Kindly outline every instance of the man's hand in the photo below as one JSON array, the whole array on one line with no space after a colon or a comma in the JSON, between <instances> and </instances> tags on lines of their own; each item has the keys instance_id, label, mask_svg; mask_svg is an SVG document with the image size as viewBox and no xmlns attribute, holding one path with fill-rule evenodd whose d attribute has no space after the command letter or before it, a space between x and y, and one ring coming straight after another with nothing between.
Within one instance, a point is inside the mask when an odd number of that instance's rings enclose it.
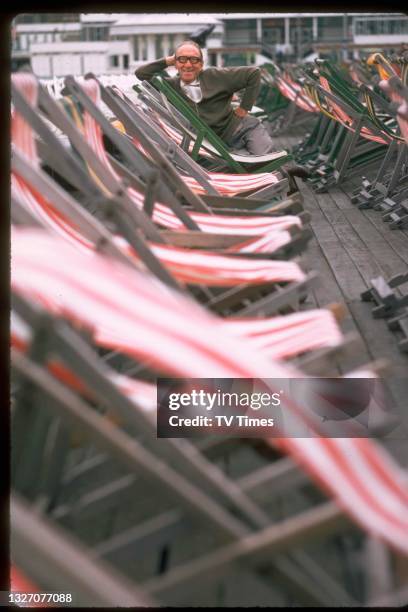
<instances>
[{"instance_id":1,"label":"man's hand","mask_svg":"<svg viewBox=\"0 0 408 612\"><path fill-rule=\"evenodd\" d=\"M175 54L171 56L167 56L166 59L165 57L167 66L170 66L175 65Z\"/></svg>"},{"instance_id":2,"label":"man's hand","mask_svg":"<svg viewBox=\"0 0 408 612\"><path fill-rule=\"evenodd\" d=\"M245 117L248 113L248 111L240 107L238 107L234 109L234 113L240 118L241 118Z\"/></svg>"}]
</instances>

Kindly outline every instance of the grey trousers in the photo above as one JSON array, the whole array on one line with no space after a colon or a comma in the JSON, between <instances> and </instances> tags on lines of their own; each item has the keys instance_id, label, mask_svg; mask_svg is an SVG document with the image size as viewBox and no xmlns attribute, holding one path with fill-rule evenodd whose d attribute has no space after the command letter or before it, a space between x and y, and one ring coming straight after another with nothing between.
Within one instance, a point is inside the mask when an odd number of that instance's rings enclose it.
<instances>
[{"instance_id":1,"label":"grey trousers","mask_svg":"<svg viewBox=\"0 0 408 612\"><path fill-rule=\"evenodd\" d=\"M275 148L271 137L262 123L254 116L248 115L241 119L240 123L235 131L230 138L225 143L235 151L245 153L249 153L255 155L264 155L273 152Z\"/></svg>"}]
</instances>

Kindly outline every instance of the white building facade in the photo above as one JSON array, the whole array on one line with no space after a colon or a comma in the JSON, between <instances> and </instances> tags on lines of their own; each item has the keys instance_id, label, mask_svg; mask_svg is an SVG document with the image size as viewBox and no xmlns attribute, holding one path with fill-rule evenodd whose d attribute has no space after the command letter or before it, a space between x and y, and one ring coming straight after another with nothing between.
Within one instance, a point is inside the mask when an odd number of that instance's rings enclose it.
<instances>
[{"instance_id":1,"label":"white building facade","mask_svg":"<svg viewBox=\"0 0 408 612\"><path fill-rule=\"evenodd\" d=\"M177 45L201 27L209 25L215 26L206 41L205 58L210 65L238 65L264 62L267 58L299 61L314 51L340 49L340 58L345 59L358 56L364 48L395 48L408 43L408 16L401 14L357 13L353 14L323 13L182 14L173 13L129 14L113 14L81 14L76 22L25 23L23 19L16 19L13 29L12 59L18 67L25 62L30 63L33 71L39 78L50 79L71 74L79 76L91 71L97 74L132 73L139 65L173 53Z\"/></svg>"}]
</instances>

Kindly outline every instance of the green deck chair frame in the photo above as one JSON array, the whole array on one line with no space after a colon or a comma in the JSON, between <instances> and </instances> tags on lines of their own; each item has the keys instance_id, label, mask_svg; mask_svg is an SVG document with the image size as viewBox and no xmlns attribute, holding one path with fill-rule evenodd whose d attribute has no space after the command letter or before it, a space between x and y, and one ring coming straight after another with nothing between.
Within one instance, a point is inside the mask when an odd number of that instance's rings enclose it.
<instances>
[{"instance_id":1,"label":"green deck chair frame","mask_svg":"<svg viewBox=\"0 0 408 612\"><path fill-rule=\"evenodd\" d=\"M160 77L155 76L152 80L152 83L167 99L171 104L189 120L197 135L191 155L196 161L199 155L199 151L205 138L210 143L231 170L238 173L247 173L252 171L237 161L231 156L231 152L224 143L206 123L196 114L170 84ZM278 169L285 163L291 160L292 156L288 154L261 166L251 170L255 173L264 172L271 172Z\"/></svg>"}]
</instances>

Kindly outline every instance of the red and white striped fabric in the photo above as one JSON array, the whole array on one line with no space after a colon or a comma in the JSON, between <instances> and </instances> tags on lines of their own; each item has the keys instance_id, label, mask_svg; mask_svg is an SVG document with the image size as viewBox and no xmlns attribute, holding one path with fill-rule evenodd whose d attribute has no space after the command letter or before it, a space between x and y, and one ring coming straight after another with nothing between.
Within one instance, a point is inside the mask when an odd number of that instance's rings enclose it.
<instances>
[{"instance_id":1,"label":"red and white striped fabric","mask_svg":"<svg viewBox=\"0 0 408 612\"><path fill-rule=\"evenodd\" d=\"M237 272L236 261L233 269L222 264L221 256L206 258L205 263L198 251L191 255L196 260L189 259L189 264L197 263L193 275L188 269L186 273L184 253L174 248L157 245L153 247L157 255L166 262L179 279L185 282L203 282L213 285L215 279L214 268L217 272L217 282L223 286L237 283ZM70 220L62 216L40 193L32 191L21 178L13 175L12 180L13 193L48 227L82 250L88 252L94 249L94 245L83 236L74 226ZM25 152L33 157L33 162L38 166L37 153L32 131L17 113L13 120L14 133L17 142L23 141L27 144L19 146L25 148ZM268 269L269 279L272 272L274 280L303 280L303 273L299 275L299 270L291 264L273 264ZM287 329L286 334L290 334L294 326L283 318L265 320L264 333L270 335L273 330L276 334L280 328ZM333 346L334 335L333 323L328 320L320 335L320 345ZM271 251L286 243L280 241L286 231L261 237L258 242L263 240ZM310 351L316 344L315 335L306 329L307 325L315 327L310 315L304 319L303 332L311 340ZM307 349L307 342L305 337L303 342L298 342L297 350L293 342L288 341L288 357ZM126 240L116 235L115 240L119 247L133 257L137 256ZM251 262L251 272L261 283L265 278L258 263ZM248 323L248 334L255 336L258 344L260 340L259 323ZM276 337L275 350L279 344L280 356L284 357L283 345L285 333L281 338ZM27 97L36 96L36 88L31 87L31 82L27 80L28 88ZM255 246L254 242L248 241L247 249L251 251ZM322 317L331 317L331 313L322 310ZM334 325L340 339L341 335L336 323ZM246 274L244 282L250 282L250 277ZM233 329L237 328L236 324L232 324ZM267 342L271 346L271 338ZM208 261L212 263L210 269ZM242 278L241 272L238 278ZM276 323L280 319L281 324Z\"/></svg>"},{"instance_id":2,"label":"red and white striped fabric","mask_svg":"<svg viewBox=\"0 0 408 612\"><path fill-rule=\"evenodd\" d=\"M290 235L286 232L280 233L292 226L302 226L299 217L290 215L277 217L236 217L216 215L211 215L203 213L191 213L192 217L205 232L253 236L257 236L250 244L247 239L242 247L242 252L271 253L271 248L279 248L290 241ZM38 165L38 160L34 137L31 127L17 112L13 114L13 144L34 163ZM88 142L109 171L116 179L120 179L109 162L103 143L101 130L88 113L85 113L85 129ZM18 87L29 103L35 108L37 97L37 82L33 75L20 73L12 76L13 81ZM181 230L186 228L176 215L166 205L158 203L155 207L153 218L159 225L171 229ZM143 195L130 187L127 191L132 200L139 208L143 207ZM94 81L84 81L87 89L91 88L96 100L100 95L98 84ZM240 248L236 246L230 250L240 252ZM52 206L46 210L52 215ZM61 220L53 219L58 224ZM268 234L268 240L263 239ZM278 247L273 246L278 243Z\"/></svg>"},{"instance_id":3,"label":"red and white striped fabric","mask_svg":"<svg viewBox=\"0 0 408 612\"><path fill-rule=\"evenodd\" d=\"M118 262L97 254L86 256L64 242L41 231L16 229L12 234L12 289L27 298L39 302L49 310L65 317L89 330L97 343L123 351L139 360L147 360L150 366L169 375L186 377L287 378L303 376L294 369L267 358L249 342L234 337L226 332L221 321L192 302ZM310 475L363 529L380 538L401 552L408 555L408 493L405 474L384 449L370 439L327 439L314 437L273 439L268 442L289 453ZM283 407L302 420L303 411L286 397Z\"/></svg>"},{"instance_id":4,"label":"red and white striped fabric","mask_svg":"<svg viewBox=\"0 0 408 612\"><path fill-rule=\"evenodd\" d=\"M354 131L353 125L354 121L340 106L331 99L328 99L327 102L329 106L339 123L348 129ZM360 131L361 136L369 140L383 144L390 144L391 138L386 133L382 132L383 136L379 136L378 134L374 134L370 129L365 126L363 126ZM331 93L331 88L327 79L319 75L319 79L322 86L327 92Z\"/></svg>"},{"instance_id":5,"label":"red and white striped fabric","mask_svg":"<svg viewBox=\"0 0 408 612\"><path fill-rule=\"evenodd\" d=\"M276 75L275 79L281 93L291 101L295 102L298 107L308 112L319 112L319 108L317 106L308 96L305 90L288 75L286 73L285 76Z\"/></svg>"},{"instance_id":6,"label":"red and white striped fabric","mask_svg":"<svg viewBox=\"0 0 408 612\"><path fill-rule=\"evenodd\" d=\"M290 262L278 262L247 259L241 258L237 259L216 254L209 251L198 251L165 245L151 245L159 258L181 282L195 284L205 283L214 286L235 286L242 283L261 284L268 282L289 282L297 280L303 280L305 276L297 264ZM83 249L92 250L95 246L81 234L72 222L59 213L43 195L32 190L22 179L13 173L12 182L12 191L40 220L59 234ZM231 252L272 252L290 242L290 234L284 230L260 236L253 240L246 239L241 246L237 245L231 248ZM13 117L13 135L21 153L29 157L30 161L38 168L39 162L33 133L27 122L16 112ZM35 105L37 92L35 79L31 75L19 74L14 75L25 97L31 104ZM119 246L134 257L138 257L127 242L119 236L115 238ZM236 223L239 234L239 222L233 217L229 226L224 233L235 233L232 229ZM257 221L262 218L256 218L251 231L248 228L248 234L254 233ZM142 206L141 195L136 193Z\"/></svg>"},{"instance_id":7,"label":"red and white striped fabric","mask_svg":"<svg viewBox=\"0 0 408 612\"><path fill-rule=\"evenodd\" d=\"M156 385L128 377L112 370L109 374L110 381L125 395L135 402L137 406L146 412L153 413L156 409ZM85 386L83 382L58 359L51 359L47 365L50 372L58 379L65 384L69 385L71 388L87 397L95 397L91 389ZM31 340L32 332L30 327L12 311L11 316L11 330L10 328L11 345L14 349L20 352L25 352Z\"/></svg>"},{"instance_id":8,"label":"red and white striped fabric","mask_svg":"<svg viewBox=\"0 0 408 612\"><path fill-rule=\"evenodd\" d=\"M270 357L276 359L284 359L300 354L305 351L327 347L335 347L342 343L343 337L333 313L329 310L323 309L316 309L265 319L227 319L223 325L227 332L242 338L247 338L255 348L257 348Z\"/></svg>"},{"instance_id":9,"label":"red and white striped fabric","mask_svg":"<svg viewBox=\"0 0 408 612\"><path fill-rule=\"evenodd\" d=\"M249 217L213 215L205 213L190 212L190 214L203 231L213 233L226 233L252 235L258 235L282 229L287 229L292 226L301 227L300 217L290 215L278 217L270 217L260 216ZM88 143L111 174L117 179L120 178L111 165L106 153L100 127L88 113L84 110L84 134ZM164 204L156 203L153 218L157 223L171 229L183 229L183 225L176 215ZM85 92L96 105L100 105L100 92L98 83L93 80L87 80L80 85ZM143 196L134 189L128 188L128 194L140 209L143 205Z\"/></svg>"},{"instance_id":10,"label":"red and white striped fabric","mask_svg":"<svg viewBox=\"0 0 408 612\"><path fill-rule=\"evenodd\" d=\"M155 254L177 280L183 283L192 284L206 284L207 286L232 287L242 284L261 285L266 283L293 282L304 280L306 276L297 263L291 262L256 259L237 258L206 251L192 249L188 250L180 247L150 243L150 247ZM78 249L90 252L95 249L95 244L82 235L69 220L65 221L63 217L50 205L46 199L30 191L29 187L20 179L14 178L12 182L12 192L20 195L20 200L39 218L42 223L75 245ZM265 241L265 247L276 249L290 241L290 235L285 231L278 234L259 238L258 242ZM118 247L134 259L140 261L138 255L126 240L116 235L114 239ZM256 246L250 240L248 246L244 245L243 249L248 248L249 253Z\"/></svg>"},{"instance_id":11,"label":"red and white striped fabric","mask_svg":"<svg viewBox=\"0 0 408 612\"><path fill-rule=\"evenodd\" d=\"M206 171L202 169L205 173L208 180L221 196L222 195L230 197L249 192L254 192L265 187L278 184L280 180L279 174L272 172L265 173L239 174L231 174L216 172ZM206 189L193 177L186 175L181 175L184 181L194 193L201 195L207 193ZM148 157L149 154L137 138L132 138L133 144ZM162 129L161 123L157 128Z\"/></svg>"}]
</instances>

